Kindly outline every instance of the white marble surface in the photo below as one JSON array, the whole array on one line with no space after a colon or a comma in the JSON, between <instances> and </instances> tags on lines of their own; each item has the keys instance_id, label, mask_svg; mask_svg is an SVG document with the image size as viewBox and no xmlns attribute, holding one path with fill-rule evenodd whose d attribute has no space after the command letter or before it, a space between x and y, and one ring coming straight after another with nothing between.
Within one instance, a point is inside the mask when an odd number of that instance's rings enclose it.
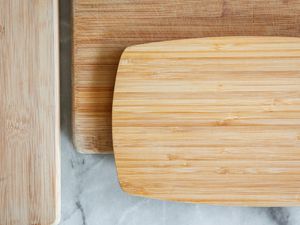
<instances>
[{"instance_id":1,"label":"white marble surface","mask_svg":"<svg viewBox=\"0 0 300 225\"><path fill-rule=\"evenodd\" d=\"M62 132L61 136L62 192L62 208L61 225L203 225L295 225L300 225L300 207L286 208L258 208L236 207L220 207L197 204L192 204L169 202L148 199L130 196L125 193L120 189L117 178L113 155L85 155L77 153L72 145L71 130L71 74L70 70L71 66L70 39L70 4L71 0L60 0L61 60L61 124Z\"/></svg>"}]
</instances>

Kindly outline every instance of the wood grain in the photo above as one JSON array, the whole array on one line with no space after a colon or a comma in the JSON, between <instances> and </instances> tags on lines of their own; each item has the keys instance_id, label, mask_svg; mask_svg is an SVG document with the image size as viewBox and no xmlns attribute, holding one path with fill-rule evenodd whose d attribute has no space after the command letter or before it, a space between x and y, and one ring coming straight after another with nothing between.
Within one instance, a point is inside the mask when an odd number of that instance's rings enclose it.
<instances>
[{"instance_id":1,"label":"wood grain","mask_svg":"<svg viewBox=\"0 0 300 225\"><path fill-rule=\"evenodd\" d=\"M0 119L0 225L46 225L58 223L60 211L60 165L59 142L59 98L58 93L59 89L58 80L58 4L57 0L37 0L33 1L27 0L0 0Z\"/></svg>"},{"instance_id":2,"label":"wood grain","mask_svg":"<svg viewBox=\"0 0 300 225\"><path fill-rule=\"evenodd\" d=\"M127 48L121 58L116 80L113 107L113 130L114 150L120 183L123 189L131 194L162 199L191 202L227 205L258 206L287 206L300 205L299 187L300 188L300 38L258 37L225 37L216 38L191 39L139 45Z\"/></svg>"},{"instance_id":3,"label":"wood grain","mask_svg":"<svg viewBox=\"0 0 300 225\"><path fill-rule=\"evenodd\" d=\"M254 35L283 36L300 36L300 0L178 0L174 1L164 0L74 0L73 5L74 22L73 45L73 131L74 143L79 151L87 153L103 153L112 151L111 122L111 111L114 81L120 56L123 50L130 45L174 39L207 37L212 36Z\"/></svg>"}]
</instances>

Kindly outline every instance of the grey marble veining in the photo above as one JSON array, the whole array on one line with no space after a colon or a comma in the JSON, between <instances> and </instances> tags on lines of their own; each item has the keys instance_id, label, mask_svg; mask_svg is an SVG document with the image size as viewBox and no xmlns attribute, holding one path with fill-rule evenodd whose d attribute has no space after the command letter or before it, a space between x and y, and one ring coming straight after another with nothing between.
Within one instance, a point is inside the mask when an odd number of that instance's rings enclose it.
<instances>
[{"instance_id":1,"label":"grey marble veining","mask_svg":"<svg viewBox=\"0 0 300 225\"><path fill-rule=\"evenodd\" d=\"M60 225L202 225L200 224L210 225L300 225L300 207L282 208L262 208L210 206L206 205L181 203L162 201L130 196L123 192L119 187L113 155L84 155L76 152L72 144L71 129L71 30L70 22L71 14L71 0L60 0L60 12L61 74L61 139L62 192L62 213Z\"/></svg>"}]
</instances>

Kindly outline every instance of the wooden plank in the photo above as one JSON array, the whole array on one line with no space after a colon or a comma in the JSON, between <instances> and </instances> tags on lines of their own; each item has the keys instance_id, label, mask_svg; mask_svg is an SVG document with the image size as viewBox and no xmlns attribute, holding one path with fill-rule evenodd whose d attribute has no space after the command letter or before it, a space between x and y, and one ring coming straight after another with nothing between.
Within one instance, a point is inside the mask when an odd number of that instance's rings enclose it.
<instances>
[{"instance_id":1,"label":"wooden plank","mask_svg":"<svg viewBox=\"0 0 300 225\"><path fill-rule=\"evenodd\" d=\"M2 0L0 4L0 109L0 210L0 225L46 225L58 223L60 211L60 184L59 123L58 46L58 0L38 0L34 1L24 0L14 0L6 1Z\"/></svg>"},{"instance_id":2,"label":"wooden plank","mask_svg":"<svg viewBox=\"0 0 300 225\"><path fill-rule=\"evenodd\" d=\"M119 179L122 187L128 193L154 198L201 203L250 206L287 206L300 205L299 189L300 183L300 38L262 37L222 37L216 38L191 39L139 45L127 48L121 58L116 80L113 107L113 130L114 150Z\"/></svg>"},{"instance_id":3,"label":"wooden plank","mask_svg":"<svg viewBox=\"0 0 300 225\"><path fill-rule=\"evenodd\" d=\"M73 131L74 143L79 151L87 153L104 153L112 151L111 123L111 111L113 90L117 66L121 53L127 46L149 42L187 38L196 38L214 36L252 35L283 36L300 36L300 0L200 0L179 0L175 1L163 0L158 1L154 0L73 0L74 25L73 30L73 71Z\"/></svg>"}]
</instances>

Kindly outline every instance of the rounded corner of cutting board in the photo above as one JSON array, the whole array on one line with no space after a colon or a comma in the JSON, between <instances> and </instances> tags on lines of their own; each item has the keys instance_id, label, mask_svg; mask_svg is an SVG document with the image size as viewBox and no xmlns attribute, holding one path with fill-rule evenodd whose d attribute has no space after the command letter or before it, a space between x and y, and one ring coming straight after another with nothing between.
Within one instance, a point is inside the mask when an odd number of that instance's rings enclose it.
<instances>
[{"instance_id":1,"label":"rounded corner of cutting board","mask_svg":"<svg viewBox=\"0 0 300 225\"><path fill-rule=\"evenodd\" d=\"M61 210L59 210L59 211L55 216L52 221L51 221L46 225L58 225L60 223L61 219Z\"/></svg>"}]
</instances>

